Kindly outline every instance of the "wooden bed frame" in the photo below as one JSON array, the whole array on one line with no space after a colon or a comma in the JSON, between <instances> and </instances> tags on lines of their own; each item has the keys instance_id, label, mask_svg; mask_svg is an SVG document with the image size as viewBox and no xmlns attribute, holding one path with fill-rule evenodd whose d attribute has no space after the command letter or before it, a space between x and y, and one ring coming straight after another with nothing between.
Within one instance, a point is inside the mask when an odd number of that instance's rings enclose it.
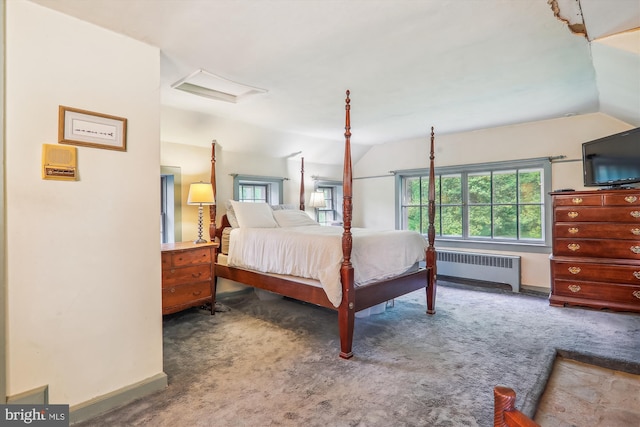
<instances>
[{"instance_id":1,"label":"wooden bed frame","mask_svg":"<svg viewBox=\"0 0 640 427\"><path fill-rule=\"evenodd\" d=\"M347 90L345 103L345 143L343 177L343 230L342 240L343 260L340 272L342 287L342 299L338 308L334 307L321 287L300 284L294 280L285 279L249 270L231 267L215 263L215 278L223 278L331 309L337 310L340 341L340 357L346 359L353 357L352 347L355 312L368 308L422 288L426 288L427 314L435 314L436 284L436 254L434 246L435 232L434 224L435 210L434 145L434 131L432 126L431 131L428 214L429 219L428 232L428 247L426 251L426 267L407 275L359 287L354 287L354 271L351 262L352 240L351 228L352 218L352 168L350 138L350 91ZM220 228L216 228L215 219L215 204L210 208L210 240L220 239L223 228L230 226L225 214ZM304 211L304 163L302 163L300 194L300 209ZM215 142L212 148L211 169L211 181L215 188Z\"/></svg>"},{"instance_id":2,"label":"wooden bed frame","mask_svg":"<svg viewBox=\"0 0 640 427\"><path fill-rule=\"evenodd\" d=\"M494 427L541 427L537 423L532 420L523 413L515 408L516 394L514 390L508 387L500 386L496 386L494 389Z\"/></svg>"}]
</instances>

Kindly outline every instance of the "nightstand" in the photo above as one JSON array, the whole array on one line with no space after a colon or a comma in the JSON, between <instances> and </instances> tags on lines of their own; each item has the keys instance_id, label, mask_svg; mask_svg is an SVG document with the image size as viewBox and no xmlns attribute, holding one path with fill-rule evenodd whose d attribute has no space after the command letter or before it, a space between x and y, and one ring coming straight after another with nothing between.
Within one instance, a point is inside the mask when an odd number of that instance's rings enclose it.
<instances>
[{"instance_id":1,"label":"nightstand","mask_svg":"<svg viewBox=\"0 0 640 427\"><path fill-rule=\"evenodd\" d=\"M177 312L195 306L211 302L211 314L215 314L215 282L214 269L215 253L219 243L204 243L196 244L192 242L164 243L161 247L162 265L162 311L163 315Z\"/></svg>"}]
</instances>

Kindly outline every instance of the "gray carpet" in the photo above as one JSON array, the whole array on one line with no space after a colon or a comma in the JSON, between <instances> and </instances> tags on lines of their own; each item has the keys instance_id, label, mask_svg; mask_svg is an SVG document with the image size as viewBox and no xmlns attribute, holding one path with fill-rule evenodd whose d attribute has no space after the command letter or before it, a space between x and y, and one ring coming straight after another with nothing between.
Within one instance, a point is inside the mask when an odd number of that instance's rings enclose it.
<instances>
[{"instance_id":1,"label":"gray carpet","mask_svg":"<svg viewBox=\"0 0 640 427\"><path fill-rule=\"evenodd\" d=\"M533 414L553 364L556 353L632 373L640 373L640 315L583 309L549 307L546 297L441 284L438 290L436 316L427 316L424 290L395 300L395 305L383 313L356 320L353 360L338 359L339 348L336 312L286 299L260 301L253 292L222 301L231 310L211 316L204 310L192 309L164 319L164 369L169 378L169 387L163 391L79 425L92 426L358 426L491 426L493 419L493 387L499 384L513 387L518 394L517 406L526 413Z\"/></svg>"}]
</instances>

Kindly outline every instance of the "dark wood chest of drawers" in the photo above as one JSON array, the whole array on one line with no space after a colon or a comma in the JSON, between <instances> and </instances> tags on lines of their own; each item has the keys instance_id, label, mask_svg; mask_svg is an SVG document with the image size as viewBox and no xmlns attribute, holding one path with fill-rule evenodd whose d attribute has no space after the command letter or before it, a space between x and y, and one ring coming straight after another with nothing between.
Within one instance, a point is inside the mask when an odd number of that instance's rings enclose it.
<instances>
[{"instance_id":1,"label":"dark wood chest of drawers","mask_svg":"<svg viewBox=\"0 0 640 427\"><path fill-rule=\"evenodd\" d=\"M640 188L631 190L607 190L552 193L553 205L553 252L551 258L551 287L550 304L558 306L567 304L624 311L640 312Z\"/></svg>"},{"instance_id":2,"label":"dark wood chest of drawers","mask_svg":"<svg viewBox=\"0 0 640 427\"><path fill-rule=\"evenodd\" d=\"M215 301L215 285L213 264L217 245L212 243L196 244L189 242L162 244L162 314L174 313L190 307L197 306L210 302L214 307Z\"/></svg>"}]
</instances>

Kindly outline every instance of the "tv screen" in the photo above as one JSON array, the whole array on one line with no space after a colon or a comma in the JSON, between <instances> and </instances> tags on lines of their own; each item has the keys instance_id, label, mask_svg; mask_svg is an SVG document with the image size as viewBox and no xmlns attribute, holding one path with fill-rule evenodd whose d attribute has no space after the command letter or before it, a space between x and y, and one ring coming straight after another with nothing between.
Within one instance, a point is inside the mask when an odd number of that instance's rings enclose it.
<instances>
[{"instance_id":1,"label":"tv screen","mask_svg":"<svg viewBox=\"0 0 640 427\"><path fill-rule=\"evenodd\" d=\"M606 186L615 187L640 182L640 127L631 130L583 143L582 147L584 180L584 185L588 187L599 186Z\"/></svg>"}]
</instances>

